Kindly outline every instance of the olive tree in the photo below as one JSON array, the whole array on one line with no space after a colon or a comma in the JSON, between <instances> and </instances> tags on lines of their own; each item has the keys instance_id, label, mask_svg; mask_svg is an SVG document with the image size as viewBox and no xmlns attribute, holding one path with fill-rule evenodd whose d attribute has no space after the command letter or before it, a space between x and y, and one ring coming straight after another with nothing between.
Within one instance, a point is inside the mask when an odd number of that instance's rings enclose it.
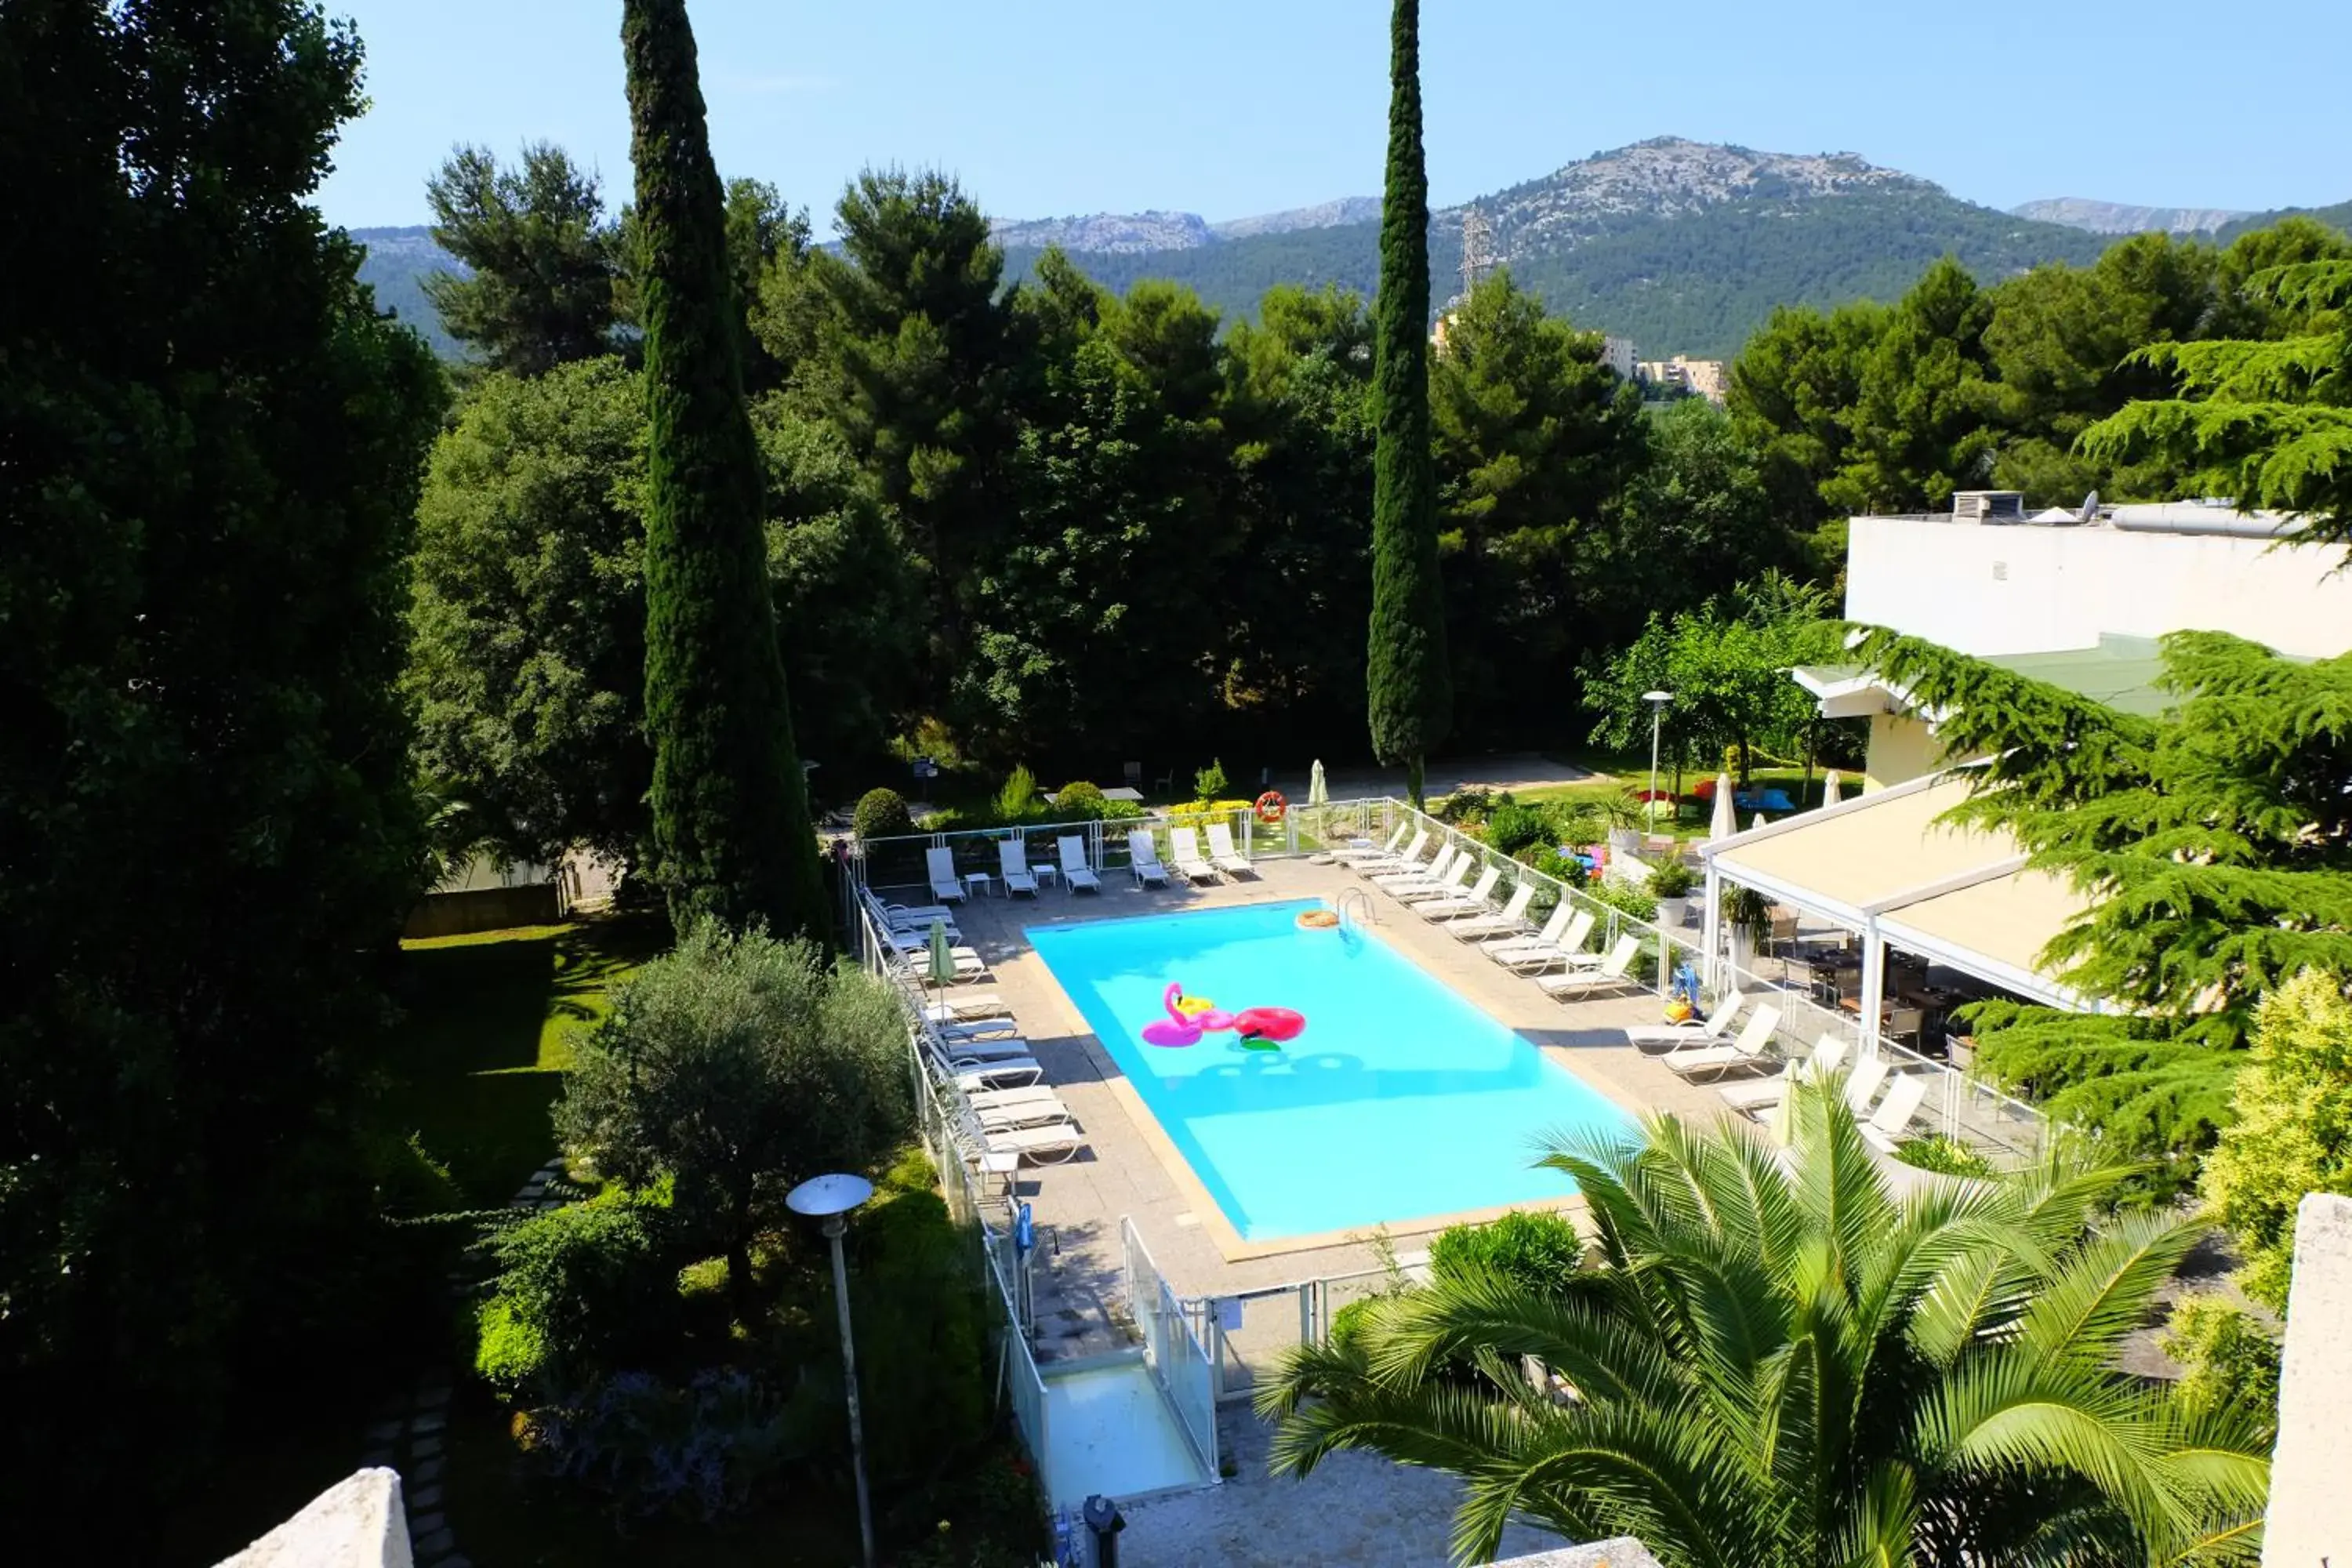
<instances>
[{"instance_id":1,"label":"olive tree","mask_svg":"<svg viewBox=\"0 0 2352 1568\"><path fill-rule=\"evenodd\" d=\"M635 1187L670 1176L681 1222L724 1252L739 1316L749 1304L751 1244L768 1202L797 1181L824 1170L869 1168L904 1137L911 1118L904 1020L885 984L852 967L827 967L811 942L777 941L758 929L738 936L708 917L692 925L677 948L615 989L612 1013L582 1042L574 1071L555 1112L558 1133L606 1175Z\"/></svg>"}]
</instances>

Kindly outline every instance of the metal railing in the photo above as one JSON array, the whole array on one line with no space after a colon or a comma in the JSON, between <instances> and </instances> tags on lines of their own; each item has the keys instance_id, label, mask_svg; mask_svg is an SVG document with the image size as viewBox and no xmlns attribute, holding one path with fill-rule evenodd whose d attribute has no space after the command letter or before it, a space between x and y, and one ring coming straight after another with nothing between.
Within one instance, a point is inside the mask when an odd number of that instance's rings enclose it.
<instances>
[{"instance_id":1,"label":"metal railing","mask_svg":"<svg viewBox=\"0 0 2352 1568\"><path fill-rule=\"evenodd\" d=\"M1027 867L1061 870L1060 839L1074 837L1084 844L1086 864L1099 876L1128 875L1131 865L1129 832L1148 832L1163 866L1171 860L1172 830L1193 827L1201 851L1207 853L1207 826L1225 826L1240 855L1251 860L1286 858L1312 851L1313 827L1302 839L1302 820L1328 808L1292 808L1279 824L1265 824L1245 805L1217 811L1180 809L1132 818L1092 819L892 836L850 841L846 880L877 888L929 888L928 850L949 849L955 876L1000 875L1003 843L1018 840Z\"/></svg>"},{"instance_id":2,"label":"metal railing","mask_svg":"<svg viewBox=\"0 0 2352 1568\"><path fill-rule=\"evenodd\" d=\"M1195 1329L1191 1313L1159 1270L1130 1219L1123 1216L1120 1223L1125 1296L1143 1342L1146 1363L1202 1462L1207 1476L1219 1474L1219 1442L1216 1413L1215 1364Z\"/></svg>"}]
</instances>

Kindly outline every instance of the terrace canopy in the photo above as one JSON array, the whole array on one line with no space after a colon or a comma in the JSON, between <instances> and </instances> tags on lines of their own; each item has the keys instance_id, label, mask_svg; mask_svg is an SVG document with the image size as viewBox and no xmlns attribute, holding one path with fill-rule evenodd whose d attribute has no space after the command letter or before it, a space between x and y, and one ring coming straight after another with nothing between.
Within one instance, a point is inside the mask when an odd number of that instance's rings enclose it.
<instances>
[{"instance_id":1,"label":"terrace canopy","mask_svg":"<svg viewBox=\"0 0 2352 1568\"><path fill-rule=\"evenodd\" d=\"M2005 832L1957 826L1941 819L1969 793L1966 774L1957 771L1925 776L1700 846L1706 867L1705 942L1710 963L1720 950L1722 890L1726 882L1745 886L1857 933L1863 949L1861 1016L1868 1025L1880 1017L1886 947L1896 946L2011 993L2061 1007L2090 1011L2090 1004L2042 969L2037 955L2083 909L2083 898L2063 880L2030 868L2021 847Z\"/></svg>"}]
</instances>

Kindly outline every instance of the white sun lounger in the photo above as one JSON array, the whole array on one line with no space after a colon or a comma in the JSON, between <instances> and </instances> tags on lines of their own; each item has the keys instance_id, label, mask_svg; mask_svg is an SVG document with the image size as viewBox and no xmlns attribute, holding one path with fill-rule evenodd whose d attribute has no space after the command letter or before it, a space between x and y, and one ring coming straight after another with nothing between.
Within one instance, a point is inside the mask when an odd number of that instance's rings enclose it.
<instances>
[{"instance_id":1,"label":"white sun lounger","mask_svg":"<svg viewBox=\"0 0 2352 1568\"><path fill-rule=\"evenodd\" d=\"M878 922L893 928L926 927L934 920L953 921L955 911L946 904L909 905L885 900L868 890L864 896L868 910Z\"/></svg>"},{"instance_id":2,"label":"white sun lounger","mask_svg":"<svg viewBox=\"0 0 2352 1568\"><path fill-rule=\"evenodd\" d=\"M1192 827L1181 827L1171 830L1171 861L1175 871L1192 882L1215 882L1220 879L1218 870L1200 855L1196 832Z\"/></svg>"},{"instance_id":3,"label":"white sun lounger","mask_svg":"<svg viewBox=\"0 0 2352 1568\"><path fill-rule=\"evenodd\" d=\"M1427 845L1431 836L1428 829L1423 828L1416 831L1411 841L1402 852L1356 858L1349 863L1360 875L1370 877L1388 872L1412 869L1421 866L1421 852Z\"/></svg>"},{"instance_id":4,"label":"white sun lounger","mask_svg":"<svg viewBox=\"0 0 2352 1568\"><path fill-rule=\"evenodd\" d=\"M1216 822L1206 826L1209 859L1221 871L1230 875L1257 875L1249 860L1235 850L1229 825Z\"/></svg>"},{"instance_id":5,"label":"white sun lounger","mask_svg":"<svg viewBox=\"0 0 2352 1568\"><path fill-rule=\"evenodd\" d=\"M934 1049L942 1052L957 1062L1003 1058L1032 1054L1028 1039L1013 1034L983 1037L955 1037L940 1034L930 1042Z\"/></svg>"},{"instance_id":6,"label":"white sun lounger","mask_svg":"<svg viewBox=\"0 0 2352 1568\"><path fill-rule=\"evenodd\" d=\"M1353 865L1363 861L1392 858L1411 829L1411 820L1401 820L1383 847L1373 847L1367 841L1330 851L1333 862L1343 865Z\"/></svg>"},{"instance_id":7,"label":"white sun lounger","mask_svg":"<svg viewBox=\"0 0 2352 1568\"><path fill-rule=\"evenodd\" d=\"M1539 931L1531 937L1522 934L1486 941L1479 943L1478 950L1497 962L1508 965L1522 950L1557 950L1579 912L1572 904L1563 900L1554 910Z\"/></svg>"},{"instance_id":8,"label":"white sun lounger","mask_svg":"<svg viewBox=\"0 0 2352 1568\"><path fill-rule=\"evenodd\" d=\"M1552 967L1600 962L1597 955L1587 952L1584 947L1596 921L1591 911L1576 908L1555 941L1507 942L1489 951L1489 956L1506 967L1525 973L1537 973Z\"/></svg>"},{"instance_id":9,"label":"white sun lounger","mask_svg":"<svg viewBox=\"0 0 2352 1568\"><path fill-rule=\"evenodd\" d=\"M1895 1079L1875 1111L1859 1123L1863 1136L1882 1152L1893 1154L1902 1141L1913 1119L1924 1102L1929 1085L1926 1077L1907 1075Z\"/></svg>"},{"instance_id":10,"label":"white sun lounger","mask_svg":"<svg viewBox=\"0 0 2352 1568\"><path fill-rule=\"evenodd\" d=\"M1454 876L1457 864L1465 867L1464 876L1466 879L1466 858L1449 846L1441 851L1427 868L1384 874L1371 879L1373 886L1392 896L1402 897L1418 890L1445 887Z\"/></svg>"},{"instance_id":11,"label":"white sun lounger","mask_svg":"<svg viewBox=\"0 0 2352 1568\"><path fill-rule=\"evenodd\" d=\"M1847 1076L1843 1092L1847 1110L1857 1118L1862 1117L1888 1076L1890 1066L1884 1058L1870 1058L1858 1060Z\"/></svg>"},{"instance_id":12,"label":"white sun lounger","mask_svg":"<svg viewBox=\"0 0 2352 1568\"><path fill-rule=\"evenodd\" d=\"M932 895L943 903L959 903L965 900L967 894L955 871L951 849L943 846L927 847L925 854L927 870Z\"/></svg>"},{"instance_id":13,"label":"white sun lounger","mask_svg":"<svg viewBox=\"0 0 2352 1568\"><path fill-rule=\"evenodd\" d=\"M1458 856L1442 878L1383 886L1381 890L1407 905L1460 897L1477 862L1468 854Z\"/></svg>"},{"instance_id":14,"label":"white sun lounger","mask_svg":"<svg viewBox=\"0 0 2352 1568\"><path fill-rule=\"evenodd\" d=\"M1669 1069L1686 1079L1700 1073L1721 1075L1736 1069L1758 1067L1769 1059L1767 1053L1780 1017L1780 1008L1769 1004L1759 1004L1738 1037L1730 1044L1701 1047L1688 1050L1678 1050L1663 1058Z\"/></svg>"},{"instance_id":15,"label":"white sun lounger","mask_svg":"<svg viewBox=\"0 0 2352 1568\"><path fill-rule=\"evenodd\" d=\"M1011 1016L1010 1010L1000 995L992 992L976 992L966 994L943 993L924 1006L924 1021L938 1024Z\"/></svg>"},{"instance_id":16,"label":"white sun lounger","mask_svg":"<svg viewBox=\"0 0 2352 1568\"><path fill-rule=\"evenodd\" d=\"M965 1091L1023 1086L1036 1083L1043 1076L1043 1066L1028 1056L970 1062L944 1058L933 1053L932 1067Z\"/></svg>"},{"instance_id":17,"label":"white sun lounger","mask_svg":"<svg viewBox=\"0 0 2352 1568\"><path fill-rule=\"evenodd\" d=\"M1823 1034L1818 1037L1809 1057L1801 1062L1790 1062L1782 1073L1764 1080L1722 1086L1717 1092L1730 1109L1758 1118L1777 1109L1798 1079L1807 1076L1820 1078L1834 1072L1843 1063L1847 1048L1845 1042L1834 1035Z\"/></svg>"},{"instance_id":18,"label":"white sun lounger","mask_svg":"<svg viewBox=\"0 0 2352 1568\"><path fill-rule=\"evenodd\" d=\"M1075 1124L1066 1122L1037 1128L990 1130L971 1120L966 1127L984 1152L992 1154L1014 1154L1036 1163L1059 1163L1073 1158L1085 1144L1084 1137Z\"/></svg>"},{"instance_id":19,"label":"white sun lounger","mask_svg":"<svg viewBox=\"0 0 2352 1568\"><path fill-rule=\"evenodd\" d=\"M1027 868L1024 841L1017 837L999 841L1000 874L1005 884L1008 897L1015 893L1025 892L1034 897L1037 891L1035 879Z\"/></svg>"},{"instance_id":20,"label":"white sun lounger","mask_svg":"<svg viewBox=\"0 0 2352 1568\"><path fill-rule=\"evenodd\" d=\"M969 947L950 948L956 984L992 978L992 973L977 951ZM927 984L930 979L927 953L920 949L900 951L897 958L900 967L911 978Z\"/></svg>"},{"instance_id":21,"label":"white sun lounger","mask_svg":"<svg viewBox=\"0 0 2352 1568\"><path fill-rule=\"evenodd\" d=\"M946 1021L927 1020L926 1027L944 1040L952 1043L999 1038L1018 1033L1018 1025L1009 1015Z\"/></svg>"},{"instance_id":22,"label":"white sun lounger","mask_svg":"<svg viewBox=\"0 0 2352 1568\"><path fill-rule=\"evenodd\" d=\"M1533 882L1523 882L1517 885L1499 913L1480 915L1448 921L1444 929L1457 940L1466 942L1504 937L1512 932L1532 932L1524 917L1535 892Z\"/></svg>"},{"instance_id":23,"label":"white sun lounger","mask_svg":"<svg viewBox=\"0 0 2352 1568\"><path fill-rule=\"evenodd\" d=\"M1687 1045L1714 1043L1730 1038L1733 1022L1745 1003L1745 996L1736 985L1725 991L1711 1012L1703 1020L1694 1019L1683 1023L1634 1026L1625 1030L1630 1045L1665 1045L1679 1049Z\"/></svg>"},{"instance_id":24,"label":"white sun lounger","mask_svg":"<svg viewBox=\"0 0 2352 1568\"><path fill-rule=\"evenodd\" d=\"M919 952L928 949L930 939L929 925L919 927L887 927L880 934L895 952L902 954ZM951 921L941 921L951 946L961 946L961 933Z\"/></svg>"},{"instance_id":25,"label":"white sun lounger","mask_svg":"<svg viewBox=\"0 0 2352 1568\"><path fill-rule=\"evenodd\" d=\"M969 1091L964 1097L967 1104L982 1111L1005 1106L1020 1104L1050 1103L1058 1106L1062 1104L1056 1089L1042 1083L1019 1087Z\"/></svg>"},{"instance_id":26,"label":"white sun lounger","mask_svg":"<svg viewBox=\"0 0 2352 1568\"><path fill-rule=\"evenodd\" d=\"M1537 975L1537 984L1548 994L1562 1001L1591 993L1635 984L1630 973L1631 966L1642 945L1641 938L1628 931L1620 937L1598 967L1581 967L1561 974Z\"/></svg>"},{"instance_id":27,"label":"white sun lounger","mask_svg":"<svg viewBox=\"0 0 2352 1568\"><path fill-rule=\"evenodd\" d=\"M1102 889L1099 878L1087 861L1084 840L1077 836L1063 836L1058 838L1059 859L1064 881L1070 893L1086 889L1098 892Z\"/></svg>"},{"instance_id":28,"label":"white sun lounger","mask_svg":"<svg viewBox=\"0 0 2352 1568\"><path fill-rule=\"evenodd\" d=\"M992 1134L1019 1130L1048 1127L1076 1131L1075 1121L1067 1107L1051 1090L1036 1085L1036 1090L1049 1097L1044 1100L1026 1100L982 1107L967 1100L984 1131ZM1029 1093L1030 1089L1015 1089L1013 1093Z\"/></svg>"},{"instance_id":29,"label":"white sun lounger","mask_svg":"<svg viewBox=\"0 0 2352 1568\"><path fill-rule=\"evenodd\" d=\"M1425 921L1443 921L1464 916L1482 913L1492 910L1492 895L1501 875L1501 867L1489 865L1481 872L1477 880L1467 891L1460 895L1409 903L1408 908Z\"/></svg>"},{"instance_id":30,"label":"white sun lounger","mask_svg":"<svg viewBox=\"0 0 2352 1568\"><path fill-rule=\"evenodd\" d=\"M1150 831L1146 829L1131 829L1128 835L1131 873L1138 887L1169 886L1170 875L1168 868L1160 859Z\"/></svg>"}]
</instances>

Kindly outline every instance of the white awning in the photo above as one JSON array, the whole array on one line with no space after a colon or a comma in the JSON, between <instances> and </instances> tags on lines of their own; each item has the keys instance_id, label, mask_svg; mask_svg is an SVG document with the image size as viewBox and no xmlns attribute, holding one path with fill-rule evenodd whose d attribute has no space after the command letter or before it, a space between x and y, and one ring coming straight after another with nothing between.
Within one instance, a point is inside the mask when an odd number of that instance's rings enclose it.
<instances>
[{"instance_id":1,"label":"white awning","mask_svg":"<svg viewBox=\"0 0 2352 1568\"><path fill-rule=\"evenodd\" d=\"M2027 868L2027 857L2011 834L1941 821L1970 794L1964 773L1948 773L1923 777L1699 847L1701 854L1720 876L1860 931L1875 931L1884 940L2011 991L2073 1008L2087 1005L2039 968L2039 953L2084 908L2083 897L2060 879Z\"/></svg>"}]
</instances>

